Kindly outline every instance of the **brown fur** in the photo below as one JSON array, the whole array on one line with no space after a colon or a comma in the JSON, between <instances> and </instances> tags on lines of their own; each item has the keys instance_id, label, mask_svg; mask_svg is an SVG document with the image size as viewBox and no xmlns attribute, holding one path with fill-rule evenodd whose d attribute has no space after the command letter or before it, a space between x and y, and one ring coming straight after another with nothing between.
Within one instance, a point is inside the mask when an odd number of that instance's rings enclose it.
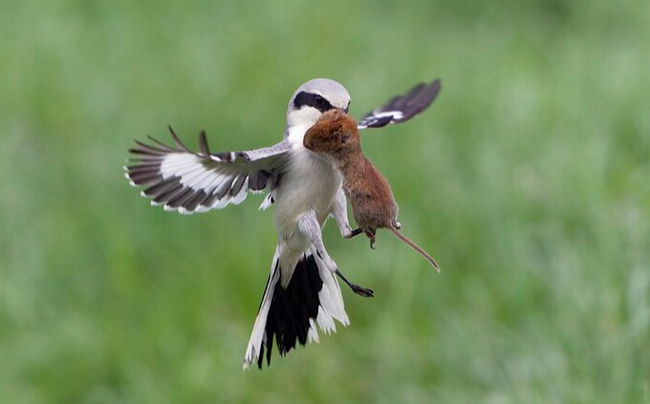
<instances>
[{"instance_id":1,"label":"brown fur","mask_svg":"<svg viewBox=\"0 0 650 404\"><path fill-rule=\"evenodd\" d=\"M438 265L426 252L399 232L400 225L397 221L398 207L389 184L383 176L363 154L361 149L359 132L356 121L346 113L340 110L333 109L323 114L317 123L306 132L303 143L306 148L330 159L343 176L343 189L352 208L354 218L360 230L353 234L365 233L371 241L371 247L374 245L376 230L380 228L390 229L396 236L420 253L437 269Z\"/></svg>"}]
</instances>

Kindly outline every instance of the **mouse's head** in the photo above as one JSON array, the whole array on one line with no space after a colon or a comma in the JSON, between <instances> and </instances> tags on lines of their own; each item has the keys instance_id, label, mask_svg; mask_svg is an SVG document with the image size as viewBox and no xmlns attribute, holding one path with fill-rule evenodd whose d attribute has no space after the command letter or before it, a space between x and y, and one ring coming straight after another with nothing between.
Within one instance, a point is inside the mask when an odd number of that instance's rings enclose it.
<instances>
[{"instance_id":1,"label":"mouse's head","mask_svg":"<svg viewBox=\"0 0 650 404\"><path fill-rule=\"evenodd\" d=\"M322 114L320 118L306 133L303 140L304 147L314 152L329 155L335 157L340 157L352 151L360 150L359 134L357 124L355 120L342 110L333 109Z\"/></svg>"}]
</instances>

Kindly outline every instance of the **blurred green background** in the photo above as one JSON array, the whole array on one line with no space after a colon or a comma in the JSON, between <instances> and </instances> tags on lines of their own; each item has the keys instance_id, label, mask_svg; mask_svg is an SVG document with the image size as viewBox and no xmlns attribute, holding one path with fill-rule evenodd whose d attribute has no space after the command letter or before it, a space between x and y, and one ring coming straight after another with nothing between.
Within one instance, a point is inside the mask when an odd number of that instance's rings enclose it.
<instances>
[{"instance_id":1,"label":"blurred green background","mask_svg":"<svg viewBox=\"0 0 650 404\"><path fill-rule=\"evenodd\" d=\"M0 403L362 403L596 403L650 403L650 2L644 0L449 2L328 1L320 2L22 1L0 1ZM426 262L387 233L380 233L375 252L361 238L345 242L331 223L323 233L330 253L352 279L376 290L375 299L363 299L342 288L352 325L283 359L275 357L270 369L241 372L241 362L266 280L276 239L271 211L257 212L261 197L252 195L239 207L186 217L151 207L124 179L122 169L128 148L148 134L167 141L168 122L190 146L204 127L214 150L238 150L274 144L282 137L287 100L300 84L316 76L338 79L352 93L352 113L358 116L421 81L441 77L444 88L433 107L412 122L364 133L364 150L392 183L406 233L430 251L442 266L442 275L434 274Z\"/></svg>"}]
</instances>

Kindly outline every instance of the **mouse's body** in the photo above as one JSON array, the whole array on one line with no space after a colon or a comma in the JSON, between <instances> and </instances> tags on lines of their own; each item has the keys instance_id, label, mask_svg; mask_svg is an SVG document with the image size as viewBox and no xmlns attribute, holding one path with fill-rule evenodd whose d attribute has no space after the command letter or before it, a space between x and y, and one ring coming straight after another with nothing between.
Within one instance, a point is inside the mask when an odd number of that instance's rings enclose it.
<instances>
[{"instance_id":1,"label":"mouse's body","mask_svg":"<svg viewBox=\"0 0 650 404\"><path fill-rule=\"evenodd\" d=\"M401 226L397 220L398 208L391 189L387 181L383 176L363 154L360 143L360 137L356 121L346 113L340 110L330 110L322 115L320 119L306 132L303 142L305 148L313 151L330 160L343 176L343 189L352 209L353 215L359 229L353 232L353 236L362 232L366 234L371 241L371 248L374 245L376 230L380 228L390 229L396 236L420 253L438 270L438 265L428 254L399 231Z\"/></svg>"},{"instance_id":2,"label":"mouse's body","mask_svg":"<svg viewBox=\"0 0 650 404\"><path fill-rule=\"evenodd\" d=\"M373 166L371 162L361 155L360 159L351 164L342 165L340 169L344 176L344 190L352 209L355 220L362 231L372 239L377 229L382 228L401 227L397 222L398 206L394 199L393 193L387 181L379 171Z\"/></svg>"},{"instance_id":3,"label":"mouse's body","mask_svg":"<svg viewBox=\"0 0 650 404\"><path fill-rule=\"evenodd\" d=\"M399 227L396 221L398 210L392 191L387 181L383 176L363 154L361 149L359 132L356 121L341 110L332 110L323 115L319 121L308 130L303 141L306 148L329 158L343 176L343 189L352 208L354 218L360 229L373 241L377 228Z\"/></svg>"}]
</instances>

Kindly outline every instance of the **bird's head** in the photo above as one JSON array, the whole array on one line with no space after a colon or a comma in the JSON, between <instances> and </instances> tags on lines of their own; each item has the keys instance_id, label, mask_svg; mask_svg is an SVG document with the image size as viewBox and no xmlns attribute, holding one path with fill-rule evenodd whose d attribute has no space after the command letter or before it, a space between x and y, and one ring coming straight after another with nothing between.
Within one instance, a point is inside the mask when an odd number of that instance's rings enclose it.
<instances>
[{"instance_id":1,"label":"bird's head","mask_svg":"<svg viewBox=\"0 0 650 404\"><path fill-rule=\"evenodd\" d=\"M334 109L338 109L347 112L348 110L351 98L348 92L342 85L335 81L328 79L319 78L308 81L298 88L291 98L288 106L287 117L287 124L288 128L302 126L308 128L315 124L324 112Z\"/></svg>"}]
</instances>

